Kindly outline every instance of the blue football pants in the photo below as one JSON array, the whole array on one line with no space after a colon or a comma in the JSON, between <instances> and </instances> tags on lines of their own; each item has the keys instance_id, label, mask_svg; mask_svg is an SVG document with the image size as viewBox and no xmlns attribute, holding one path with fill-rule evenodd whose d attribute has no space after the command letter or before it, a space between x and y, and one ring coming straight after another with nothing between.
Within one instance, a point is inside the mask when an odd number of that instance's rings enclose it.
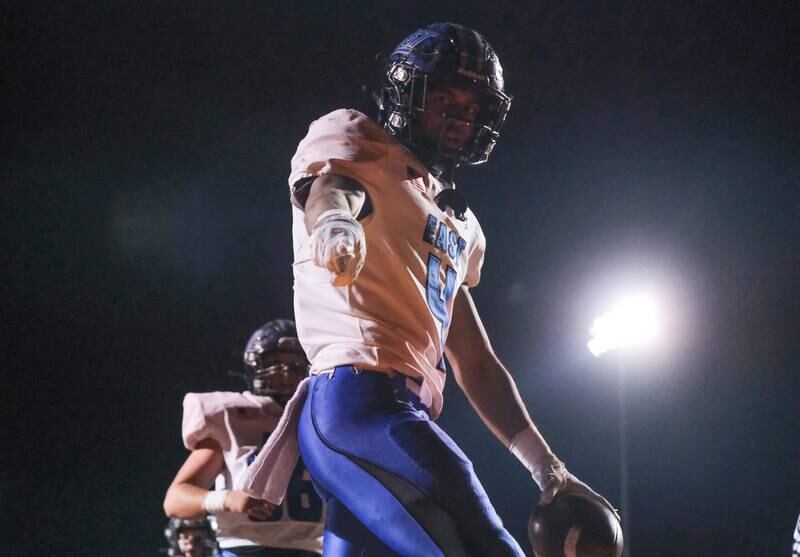
<instances>
[{"instance_id":1,"label":"blue football pants","mask_svg":"<svg viewBox=\"0 0 800 557\"><path fill-rule=\"evenodd\" d=\"M392 377L380 372L358 371L352 366L340 366L332 373L312 377L298 428L301 455L318 491L327 504L324 549L324 557L383 557L396 555L405 557L524 556L521 548L504 528L474 472L470 461L450 438L432 422L418 397L405 387L406 379L402 374Z\"/></svg>"}]
</instances>

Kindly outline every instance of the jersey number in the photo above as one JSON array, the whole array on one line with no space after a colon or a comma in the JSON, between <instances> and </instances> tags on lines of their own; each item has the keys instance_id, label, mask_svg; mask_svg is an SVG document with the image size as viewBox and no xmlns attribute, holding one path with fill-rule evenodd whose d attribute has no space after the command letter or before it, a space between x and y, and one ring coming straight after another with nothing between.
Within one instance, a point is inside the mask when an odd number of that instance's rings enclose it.
<instances>
[{"instance_id":1,"label":"jersey number","mask_svg":"<svg viewBox=\"0 0 800 557\"><path fill-rule=\"evenodd\" d=\"M452 267L447 266L445 272L445 284L443 290L440 281L440 275L442 263L440 258L431 253L429 255L427 269L427 303L432 313L441 324L440 335L441 348L443 351L445 345L446 337L450 322L450 316L447 310L447 304L454 293L457 277L457 273Z\"/></svg>"},{"instance_id":2,"label":"jersey number","mask_svg":"<svg viewBox=\"0 0 800 557\"><path fill-rule=\"evenodd\" d=\"M319 522L322 518L322 502L314 488L311 480L304 477L308 475L302 461L298 461L288 486L284 503L276 508L266 521L280 521L286 510L289 520L307 522Z\"/></svg>"}]
</instances>

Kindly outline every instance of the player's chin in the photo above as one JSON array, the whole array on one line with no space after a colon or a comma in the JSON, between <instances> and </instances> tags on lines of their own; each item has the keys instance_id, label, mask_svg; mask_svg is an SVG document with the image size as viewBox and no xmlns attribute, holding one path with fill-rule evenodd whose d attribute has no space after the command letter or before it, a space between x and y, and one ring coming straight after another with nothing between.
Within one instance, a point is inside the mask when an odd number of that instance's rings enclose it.
<instances>
[{"instance_id":1,"label":"player's chin","mask_svg":"<svg viewBox=\"0 0 800 557\"><path fill-rule=\"evenodd\" d=\"M440 154L450 157L458 157L463 150L464 143L460 142L443 142L438 145L438 150Z\"/></svg>"},{"instance_id":2,"label":"player's chin","mask_svg":"<svg viewBox=\"0 0 800 557\"><path fill-rule=\"evenodd\" d=\"M466 144L468 138L457 137L459 136L452 136L454 137L449 137L442 140L442 146L444 149L453 153L456 153L462 150Z\"/></svg>"}]
</instances>

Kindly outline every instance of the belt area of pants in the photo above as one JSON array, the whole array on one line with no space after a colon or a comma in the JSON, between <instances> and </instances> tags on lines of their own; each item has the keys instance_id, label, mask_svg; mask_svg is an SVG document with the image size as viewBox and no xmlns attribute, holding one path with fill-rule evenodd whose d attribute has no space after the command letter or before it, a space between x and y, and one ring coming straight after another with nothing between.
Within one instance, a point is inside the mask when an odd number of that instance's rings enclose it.
<instances>
[{"instance_id":1,"label":"belt area of pants","mask_svg":"<svg viewBox=\"0 0 800 557\"><path fill-rule=\"evenodd\" d=\"M353 373L357 376L362 374L373 379L384 380L389 381L397 400L411 404L416 409L429 413L429 408L421 402L419 394L422 384L422 380L405 375L399 372L391 372L393 375L386 371L368 369L360 366L352 365L334 367L332 374L343 373Z\"/></svg>"}]
</instances>

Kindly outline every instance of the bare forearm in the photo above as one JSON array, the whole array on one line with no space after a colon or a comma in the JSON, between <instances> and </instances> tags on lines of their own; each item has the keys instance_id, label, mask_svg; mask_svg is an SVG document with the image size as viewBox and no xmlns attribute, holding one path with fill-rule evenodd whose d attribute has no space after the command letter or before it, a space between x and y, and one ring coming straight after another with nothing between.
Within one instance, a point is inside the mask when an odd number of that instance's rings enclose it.
<instances>
[{"instance_id":1,"label":"bare forearm","mask_svg":"<svg viewBox=\"0 0 800 557\"><path fill-rule=\"evenodd\" d=\"M167 516L187 519L201 517L205 515L205 511L203 507L204 498L208 494L208 490L186 483L178 483L170 486L165 497L163 507Z\"/></svg>"},{"instance_id":2,"label":"bare forearm","mask_svg":"<svg viewBox=\"0 0 800 557\"><path fill-rule=\"evenodd\" d=\"M530 425L531 421L512 378L507 371L496 358L488 358L475 373L461 374L460 385L471 404L486 425L499 440L507 446L515 435Z\"/></svg>"},{"instance_id":3,"label":"bare forearm","mask_svg":"<svg viewBox=\"0 0 800 557\"><path fill-rule=\"evenodd\" d=\"M493 351L488 337L479 317L471 296L467 288L463 286L459 291L454 302L453 317L446 347L446 353L454 371L455 378L476 411L490 430L507 446L515 435L530 425L530 419L512 378Z\"/></svg>"},{"instance_id":4,"label":"bare forearm","mask_svg":"<svg viewBox=\"0 0 800 557\"><path fill-rule=\"evenodd\" d=\"M561 475L554 480L550 477L555 469L561 470L564 466L553 453L548 444L531 420L521 400L514 381L496 357L492 357L490 361L476 369L476 373L462 374L461 386L476 411L487 426L509 449L531 473L538 486L543 490L542 501L549 502L563 482Z\"/></svg>"}]
</instances>

